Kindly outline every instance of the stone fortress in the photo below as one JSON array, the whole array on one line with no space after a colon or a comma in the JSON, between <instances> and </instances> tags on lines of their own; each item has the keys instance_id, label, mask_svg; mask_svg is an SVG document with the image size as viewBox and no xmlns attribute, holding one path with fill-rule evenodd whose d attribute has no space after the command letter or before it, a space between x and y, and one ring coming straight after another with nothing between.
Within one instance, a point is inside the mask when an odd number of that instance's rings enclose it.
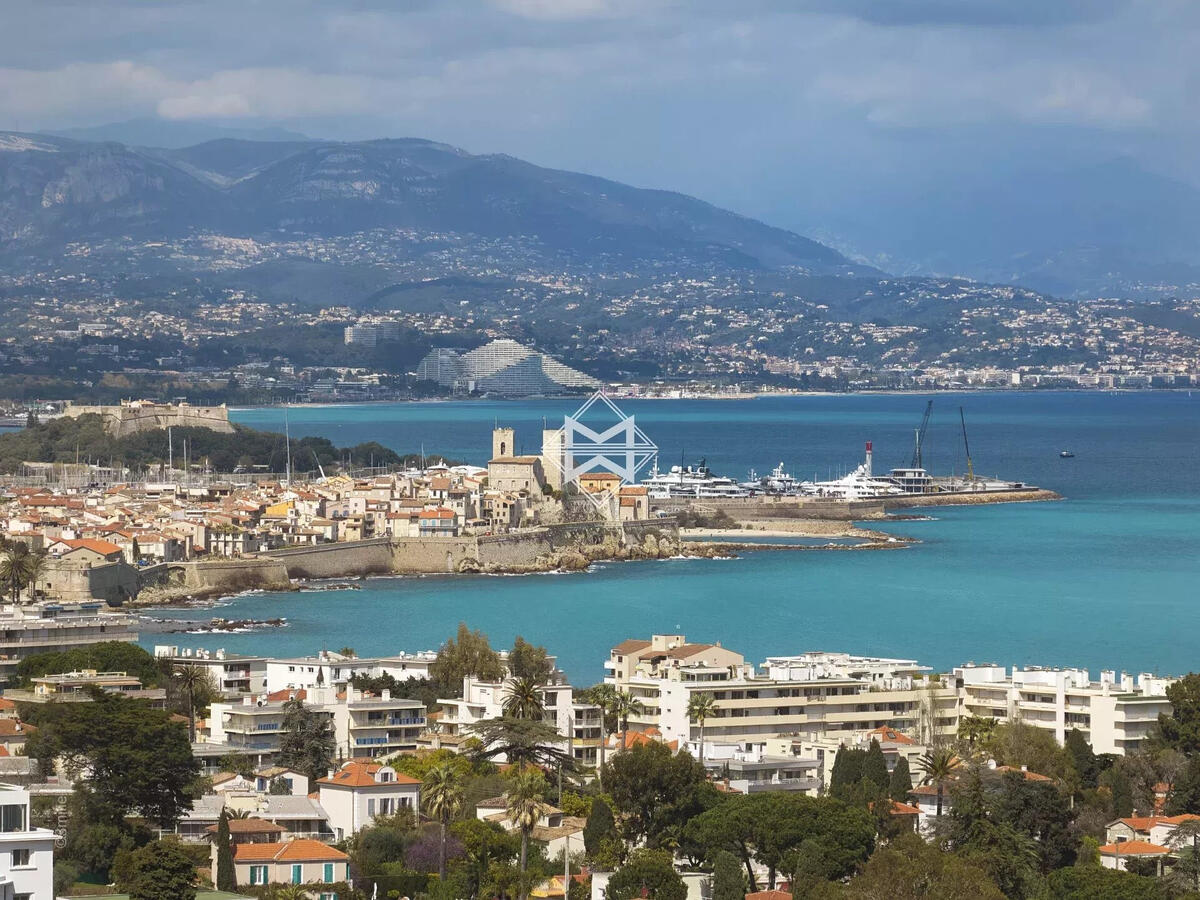
<instances>
[{"instance_id":1,"label":"stone fortress","mask_svg":"<svg viewBox=\"0 0 1200 900\"><path fill-rule=\"evenodd\" d=\"M114 436L119 438L145 431L175 427L200 427L223 433L233 433L234 429L229 420L227 407L223 405L214 407L192 406L185 402L173 403L160 403L148 400L124 400L117 406L87 405L69 404L63 411L63 416L76 417L91 414L98 415L103 419L106 430Z\"/></svg>"}]
</instances>

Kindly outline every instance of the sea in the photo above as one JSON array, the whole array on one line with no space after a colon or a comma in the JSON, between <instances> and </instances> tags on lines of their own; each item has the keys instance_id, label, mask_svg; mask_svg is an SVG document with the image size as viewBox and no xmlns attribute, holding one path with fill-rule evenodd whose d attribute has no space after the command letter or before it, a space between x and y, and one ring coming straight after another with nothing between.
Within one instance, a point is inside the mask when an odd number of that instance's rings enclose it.
<instances>
[{"instance_id":1,"label":"sea","mask_svg":"<svg viewBox=\"0 0 1200 900\"><path fill-rule=\"evenodd\" d=\"M575 684L597 682L610 647L627 638L670 632L736 649L750 660L820 650L914 659L942 671L968 661L1172 674L1200 669L1200 396L1184 392L1029 392L813 395L727 400L621 400L620 406L659 448L659 466L705 461L714 472L746 480L751 469L762 475L780 463L796 477L825 479L845 473L861 462L865 441L873 441L876 471L909 463L927 399L935 401L922 453L925 466L938 475L964 471L968 441L975 472L1052 488L1063 501L927 509L928 518L869 525L920 540L917 544L886 551L750 551L731 559L690 559L598 564L585 573L512 576L379 577L361 581L361 589L248 594L222 599L216 608L159 610L150 615L203 624L212 616L288 620L284 627L234 634L143 634L142 645L165 644L266 655L297 655L350 646L361 656L437 648L463 622L488 634L494 647L508 647L516 635L546 646ZM494 425L514 427L517 452L538 453L543 424L558 425L578 401L539 399L291 407L286 413L291 434L325 436L341 447L373 440L396 450L486 464ZM259 429L284 431L283 408L233 410L232 419Z\"/></svg>"}]
</instances>

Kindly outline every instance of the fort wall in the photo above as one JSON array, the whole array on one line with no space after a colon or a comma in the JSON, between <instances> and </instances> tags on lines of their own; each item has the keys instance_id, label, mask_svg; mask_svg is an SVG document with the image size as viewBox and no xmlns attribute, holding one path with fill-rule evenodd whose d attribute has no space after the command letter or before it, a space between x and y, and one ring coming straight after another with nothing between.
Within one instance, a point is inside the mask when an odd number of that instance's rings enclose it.
<instances>
[{"instance_id":1,"label":"fort wall","mask_svg":"<svg viewBox=\"0 0 1200 900\"><path fill-rule=\"evenodd\" d=\"M68 404L62 415L74 418L90 414L99 415L104 421L106 430L115 437L123 437L140 432L175 427L200 427L223 433L232 433L234 429L228 418L228 410L224 405L216 407L193 406L186 404L160 404L147 401L130 401L116 406L82 405Z\"/></svg>"}]
</instances>

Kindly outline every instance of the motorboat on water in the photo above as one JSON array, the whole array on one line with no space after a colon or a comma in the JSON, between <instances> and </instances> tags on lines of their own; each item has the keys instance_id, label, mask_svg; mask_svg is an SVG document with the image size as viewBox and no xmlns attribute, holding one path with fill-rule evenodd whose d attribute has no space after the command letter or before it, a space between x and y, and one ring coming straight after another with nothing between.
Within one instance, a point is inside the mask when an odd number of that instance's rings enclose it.
<instances>
[{"instance_id":1,"label":"motorboat on water","mask_svg":"<svg viewBox=\"0 0 1200 900\"><path fill-rule=\"evenodd\" d=\"M766 494L792 496L802 494L804 482L785 471L784 463L781 461L767 476L758 476L755 471L751 470L747 481L740 484L752 494L764 493Z\"/></svg>"}]
</instances>

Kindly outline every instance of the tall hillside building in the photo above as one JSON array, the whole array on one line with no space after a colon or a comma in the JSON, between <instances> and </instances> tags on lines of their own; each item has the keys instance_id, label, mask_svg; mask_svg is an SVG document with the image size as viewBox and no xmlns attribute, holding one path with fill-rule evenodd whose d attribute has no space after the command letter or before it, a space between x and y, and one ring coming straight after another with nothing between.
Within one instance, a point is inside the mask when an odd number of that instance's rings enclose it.
<instances>
[{"instance_id":1,"label":"tall hillside building","mask_svg":"<svg viewBox=\"0 0 1200 900\"><path fill-rule=\"evenodd\" d=\"M435 381L443 387L460 392L476 391L507 396L525 396L539 394L554 394L572 391L594 390L600 386L599 381L562 363L555 359L509 339L497 339L464 354L444 347L434 349L419 363L416 374L419 379Z\"/></svg>"}]
</instances>

